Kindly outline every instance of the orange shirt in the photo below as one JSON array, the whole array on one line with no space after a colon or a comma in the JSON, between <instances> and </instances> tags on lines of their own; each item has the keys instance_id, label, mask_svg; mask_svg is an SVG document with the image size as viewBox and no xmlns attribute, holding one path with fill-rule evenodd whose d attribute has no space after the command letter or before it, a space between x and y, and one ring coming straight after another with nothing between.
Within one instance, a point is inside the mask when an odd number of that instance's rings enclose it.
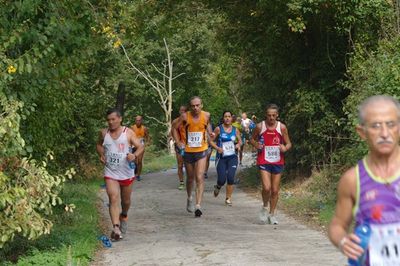
<instances>
[{"instance_id":1,"label":"orange shirt","mask_svg":"<svg viewBox=\"0 0 400 266\"><path fill-rule=\"evenodd\" d=\"M135 123L134 125L131 126L131 128L135 133L138 138L143 139L144 139L145 135L145 126L141 125L143 126L137 127Z\"/></svg>"},{"instance_id":2,"label":"orange shirt","mask_svg":"<svg viewBox=\"0 0 400 266\"><path fill-rule=\"evenodd\" d=\"M208 144L206 136L207 122L205 112L202 110L196 122L193 118L191 112L187 112L187 116L186 133L186 141L185 152L200 152L204 151L208 149Z\"/></svg>"}]
</instances>

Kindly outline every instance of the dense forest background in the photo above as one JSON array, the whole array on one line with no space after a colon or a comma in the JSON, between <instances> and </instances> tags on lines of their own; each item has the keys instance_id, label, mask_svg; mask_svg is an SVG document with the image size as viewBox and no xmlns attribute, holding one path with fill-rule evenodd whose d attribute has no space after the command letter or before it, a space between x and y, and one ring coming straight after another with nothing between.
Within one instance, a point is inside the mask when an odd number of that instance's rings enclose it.
<instances>
[{"instance_id":1,"label":"dense forest background","mask_svg":"<svg viewBox=\"0 0 400 266\"><path fill-rule=\"evenodd\" d=\"M162 67L166 57L163 38L167 41L177 78L173 80L173 118L181 105L186 104L190 96L199 95L203 100L205 110L211 112L214 123L218 120L223 110L229 109L238 114L243 111L262 119L266 103L275 102L281 107L281 118L288 126L293 145L288 160L288 174L307 176L314 170L321 171L328 167L338 173L365 154L365 148L354 134L357 104L367 96L384 93L400 98L400 0L263 0L253 1L223 0L186 1L162 0L114 1L90 0L50 1L36 0L14 1L0 0L0 179L0 246L14 238L18 233L32 239L50 230L52 222L45 218L53 206L62 202L58 195L63 182L86 164L96 160L95 146L98 130L105 125L105 110L115 105L118 86L122 81L126 87L125 112L124 124L132 123L136 114L144 115L157 149L166 149L161 133L167 129L159 122L164 119L157 92L130 65L123 51L122 46L137 67L154 76L159 74L154 65Z\"/></svg>"}]
</instances>

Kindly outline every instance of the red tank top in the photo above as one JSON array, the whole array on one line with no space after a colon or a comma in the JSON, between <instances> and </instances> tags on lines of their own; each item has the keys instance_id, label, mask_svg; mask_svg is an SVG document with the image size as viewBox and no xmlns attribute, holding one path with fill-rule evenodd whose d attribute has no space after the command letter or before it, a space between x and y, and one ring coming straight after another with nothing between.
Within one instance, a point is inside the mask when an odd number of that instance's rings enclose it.
<instances>
[{"instance_id":1,"label":"red tank top","mask_svg":"<svg viewBox=\"0 0 400 266\"><path fill-rule=\"evenodd\" d=\"M259 140L262 136L264 139L264 148L258 153L257 158L257 165L269 164L276 165L284 165L284 154L279 150L280 144L284 144L284 141L281 130L281 123L278 121L275 129L267 129L265 121L263 121L261 131L259 135Z\"/></svg>"}]
</instances>

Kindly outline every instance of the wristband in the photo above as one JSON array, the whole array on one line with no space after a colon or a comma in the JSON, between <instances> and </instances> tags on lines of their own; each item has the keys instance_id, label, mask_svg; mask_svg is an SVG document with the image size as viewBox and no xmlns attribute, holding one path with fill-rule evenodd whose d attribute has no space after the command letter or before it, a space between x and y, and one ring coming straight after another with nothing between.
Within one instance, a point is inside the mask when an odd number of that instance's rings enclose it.
<instances>
[{"instance_id":1,"label":"wristband","mask_svg":"<svg viewBox=\"0 0 400 266\"><path fill-rule=\"evenodd\" d=\"M347 241L347 236L344 236L340 241L338 245L338 249L342 252L343 252L343 247L344 245Z\"/></svg>"}]
</instances>

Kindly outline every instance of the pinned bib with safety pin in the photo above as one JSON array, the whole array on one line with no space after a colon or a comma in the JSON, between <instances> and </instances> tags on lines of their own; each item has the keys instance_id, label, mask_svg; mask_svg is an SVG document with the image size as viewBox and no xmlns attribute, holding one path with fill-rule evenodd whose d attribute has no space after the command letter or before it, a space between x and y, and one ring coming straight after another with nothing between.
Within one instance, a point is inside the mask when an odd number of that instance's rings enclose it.
<instances>
[{"instance_id":1,"label":"pinned bib with safety pin","mask_svg":"<svg viewBox=\"0 0 400 266\"><path fill-rule=\"evenodd\" d=\"M188 146L192 148L200 147L202 146L203 138L203 133L201 132L188 132Z\"/></svg>"}]
</instances>

